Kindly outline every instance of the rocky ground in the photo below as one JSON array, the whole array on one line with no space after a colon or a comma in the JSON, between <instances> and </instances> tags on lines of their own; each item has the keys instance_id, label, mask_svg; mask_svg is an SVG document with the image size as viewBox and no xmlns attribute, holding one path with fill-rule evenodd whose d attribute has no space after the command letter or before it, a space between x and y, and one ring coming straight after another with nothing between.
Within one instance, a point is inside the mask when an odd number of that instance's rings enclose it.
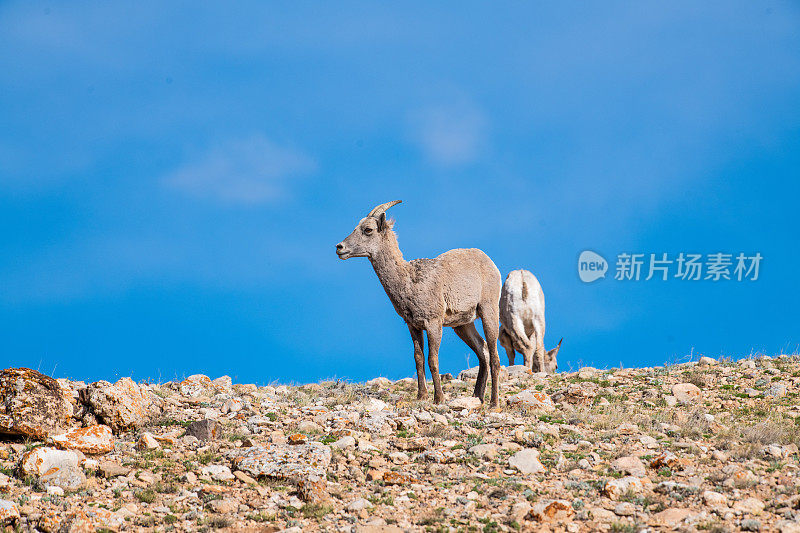
<instances>
[{"instance_id":1,"label":"rocky ground","mask_svg":"<svg viewBox=\"0 0 800 533\"><path fill-rule=\"evenodd\" d=\"M116 383L54 380L26 368L0 372L0 528L23 531L168 530L327 531L718 531L800 531L800 486L798 444L800 433L800 357L783 356L729 361L710 360L657 368L596 370L591 368L549 376L531 374L521 366L504 368L504 409L491 413L469 396L476 372L474 368L445 383L446 403L416 401L416 380L375 379L367 383L327 382L300 386L232 384L229 377L192 376L180 382L138 384L124 377Z\"/></svg>"}]
</instances>

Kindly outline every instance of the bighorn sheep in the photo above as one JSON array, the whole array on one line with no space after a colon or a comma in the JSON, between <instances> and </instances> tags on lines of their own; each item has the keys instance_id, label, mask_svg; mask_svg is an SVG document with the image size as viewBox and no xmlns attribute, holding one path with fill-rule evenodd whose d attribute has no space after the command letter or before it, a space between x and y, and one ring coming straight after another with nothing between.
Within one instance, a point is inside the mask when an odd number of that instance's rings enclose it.
<instances>
[{"instance_id":1,"label":"bighorn sheep","mask_svg":"<svg viewBox=\"0 0 800 533\"><path fill-rule=\"evenodd\" d=\"M516 270L509 273L503 285L500 300L500 309L501 325L499 342L506 349L510 366L514 364L515 350L523 354L524 365L536 372L555 372L557 368L557 355L561 342L552 350L545 352L544 344L545 324L545 304L543 291L537 279L531 272L524 270Z\"/></svg>"},{"instance_id":2,"label":"bighorn sheep","mask_svg":"<svg viewBox=\"0 0 800 533\"><path fill-rule=\"evenodd\" d=\"M351 234L336 246L336 253L342 259L353 257L367 257L397 312L407 323L413 342L418 382L418 399L424 399L427 395L425 376L423 346L423 330L427 332L428 348L428 361L434 385L434 403L441 403L444 399L440 380L438 356L443 327L452 327L460 338L474 351L479 361L479 371L473 394L483 401L489 372L492 378L491 407L497 407L499 399L499 375L500 367L497 345L499 330L499 304L501 281L499 270L485 253L477 249L456 249L448 251L433 259L423 258L408 261L404 260L393 229L394 221L386 219L385 211L400 200L379 205L360 221ZM476 330L474 322L479 316L482 320L486 343Z\"/></svg>"}]
</instances>

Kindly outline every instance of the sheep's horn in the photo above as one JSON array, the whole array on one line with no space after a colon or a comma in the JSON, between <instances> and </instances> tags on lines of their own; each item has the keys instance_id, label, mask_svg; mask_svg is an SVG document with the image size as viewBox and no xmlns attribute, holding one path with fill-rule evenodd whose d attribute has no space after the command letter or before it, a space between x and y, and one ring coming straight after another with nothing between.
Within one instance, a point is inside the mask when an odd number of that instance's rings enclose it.
<instances>
[{"instance_id":1,"label":"sheep's horn","mask_svg":"<svg viewBox=\"0 0 800 533\"><path fill-rule=\"evenodd\" d=\"M371 210L367 217L378 217L389 208L393 206L402 202L401 200L397 200L389 202L377 206Z\"/></svg>"},{"instance_id":2,"label":"sheep's horn","mask_svg":"<svg viewBox=\"0 0 800 533\"><path fill-rule=\"evenodd\" d=\"M548 351L548 354L555 355L557 354L559 350L563 340L563 338L561 338L557 346L554 348Z\"/></svg>"}]
</instances>

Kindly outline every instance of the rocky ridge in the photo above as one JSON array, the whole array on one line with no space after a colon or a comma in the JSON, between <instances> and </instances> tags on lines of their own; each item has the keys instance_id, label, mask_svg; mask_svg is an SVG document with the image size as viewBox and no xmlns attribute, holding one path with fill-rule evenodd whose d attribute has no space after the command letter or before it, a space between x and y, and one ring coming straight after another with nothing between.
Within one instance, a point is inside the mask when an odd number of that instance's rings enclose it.
<instances>
[{"instance_id":1,"label":"rocky ridge","mask_svg":"<svg viewBox=\"0 0 800 533\"><path fill-rule=\"evenodd\" d=\"M416 380L376 378L364 384L330 381L300 386L235 384L227 377L213 379L199 374L171 383L137 383L125 377L115 383L54 380L27 368L0 371L0 528L22 531L136 531L140 530L323 531L757 531L800 532L800 357L783 355L731 361L703 358L696 362L654 368L601 370L589 368L547 376L518 367L503 368L503 411L491 412L470 396L475 370L466 370L457 378L444 375L445 404L415 400Z\"/></svg>"}]
</instances>

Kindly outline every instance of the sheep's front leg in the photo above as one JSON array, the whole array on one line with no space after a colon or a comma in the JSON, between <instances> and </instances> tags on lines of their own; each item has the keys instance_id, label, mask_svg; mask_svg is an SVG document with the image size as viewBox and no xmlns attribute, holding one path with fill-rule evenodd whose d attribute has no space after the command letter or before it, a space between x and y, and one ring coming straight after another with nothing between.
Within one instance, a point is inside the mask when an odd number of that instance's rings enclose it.
<instances>
[{"instance_id":1,"label":"sheep's front leg","mask_svg":"<svg viewBox=\"0 0 800 533\"><path fill-rule=\"evenodd\" d=\"M439 404L444 400L439 371L438 353L440 345L442 333L442 323L436 323L426 326L428 343L428 362L432 377L434 388L434 403Z\"/></svg>"},{"instance_id":2,"label":"sheep's front leg","mask_svg":"<svg viewBox=\"0 0 800 533\"><path fill-rule=\"evenodd\" d=\"M516 353L513 347L513 343L510 337L506 331L502 327L500 330L498 341L505 350L509 361L509 366L513 366L515 362L515 357Z\"/></svg>"},{"instance_id":3,"label":"sheep's front leg","mask_svg":"<svg viewBox=\"0 0 800 533\"><path fill-rule=\"evenodd\" d=\"M534 372L547 372L547 366L545 363L547 354L547 350L544 349L544 323L538 320L533 322L533 332L528 340L533 350L531 357L533 360L533 364L532 368Z\"/></svg>"},{"instance_id":4,"label":"sheep's front leg","mask_svg":"<svg viewBox=\"0 0 800 533\"><path fill-rule=\"evenodd\" d=\"M427 398L427 389L425 376L423 344L424 343L422 330L408 324L408 326L414 346L414 356L416 367L418 382L418 390L417 399L420 400Z\"/></svg>"}]
</instances>

